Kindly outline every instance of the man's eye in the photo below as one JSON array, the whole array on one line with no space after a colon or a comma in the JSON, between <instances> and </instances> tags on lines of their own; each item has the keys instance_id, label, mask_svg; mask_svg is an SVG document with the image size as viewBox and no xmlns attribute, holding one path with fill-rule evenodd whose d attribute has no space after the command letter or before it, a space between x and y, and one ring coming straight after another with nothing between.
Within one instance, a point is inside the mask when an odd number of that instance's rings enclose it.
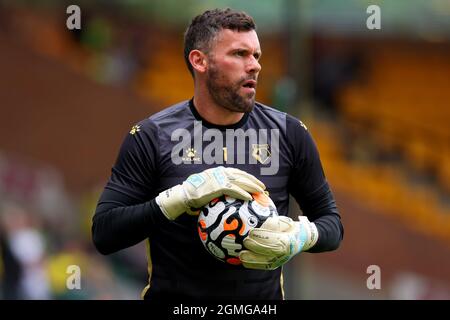
<instances>
[{"instance_id":1,"label":"man's eye","mask_svg":"<svg viewBox=\"0 0 450 320\"><path fill-rule=\"evenodd\" d=\"M241 56L245 56L245 51L238 51L234 53L236 54L234 55Z\"/></svg>"}]
</instances>

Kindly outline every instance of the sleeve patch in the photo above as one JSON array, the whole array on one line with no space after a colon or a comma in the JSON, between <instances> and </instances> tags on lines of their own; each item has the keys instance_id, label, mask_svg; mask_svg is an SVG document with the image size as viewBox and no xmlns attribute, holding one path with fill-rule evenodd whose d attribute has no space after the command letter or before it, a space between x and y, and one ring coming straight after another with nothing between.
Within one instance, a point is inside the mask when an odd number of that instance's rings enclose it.
<instances>
[{"instance_id":1,"label":"sleeve patch","mask_svg":"<svg viewBox=\"0 0 450 320\"><path fill-rule=\"evenodd\" d=\"M305 124L300 120L299 121L300 125L307 131L308 130Z\"/></svg>"},{"instance_id":2,"label":"sleeve patch","mask_svg":"<svg viewBox=\"0 0 450 320\"><path fill-rule=\"evenodd\" d=\"M129 133L132 135L133 135L140 131L140 125L134 125L131 129Z\"/></svg>"}]
</instances>

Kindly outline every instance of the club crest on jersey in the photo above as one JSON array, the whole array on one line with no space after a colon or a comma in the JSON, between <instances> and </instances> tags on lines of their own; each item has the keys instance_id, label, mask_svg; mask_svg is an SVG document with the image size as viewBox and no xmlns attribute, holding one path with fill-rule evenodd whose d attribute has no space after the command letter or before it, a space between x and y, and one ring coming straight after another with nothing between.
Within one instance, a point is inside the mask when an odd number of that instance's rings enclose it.
<instances>
[{"instance_id":1,"label":"club crest on jersey","mask_svg":"<svg viewBox=\"0 0 450 320\"><path fill-rule=\"evenodd\" d=\"M259 162L262 164L265 164L270 158L271 154L269 150L269 145L267 144L253 144L252 147L253 151L252 152L252 157L253 157Z\"/></svg>"}]
</instances>

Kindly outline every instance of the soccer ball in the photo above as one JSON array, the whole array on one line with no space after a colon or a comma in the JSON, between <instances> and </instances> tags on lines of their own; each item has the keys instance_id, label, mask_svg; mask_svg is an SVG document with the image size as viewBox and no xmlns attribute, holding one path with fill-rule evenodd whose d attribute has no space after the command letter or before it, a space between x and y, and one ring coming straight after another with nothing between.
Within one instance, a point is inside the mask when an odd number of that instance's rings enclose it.
<instances>
[{"instance_id":1,"label":"soccer ball","mask_svg":"<svg viewBox=\"0 0 450 320\"><path fill-rule=\"evenodd\" d=\"M233 198L225 195L214 199L201 209L198 220L198 233L203 244L208 252L218 259L229 264L236 265L240 265L239 252L244 249L243 241L251 229L259 227L270 217L278 215L276 208L272 200L264 193L252 194L253 199L249 201L245 201Z\"/></svg>"}]
</instances>

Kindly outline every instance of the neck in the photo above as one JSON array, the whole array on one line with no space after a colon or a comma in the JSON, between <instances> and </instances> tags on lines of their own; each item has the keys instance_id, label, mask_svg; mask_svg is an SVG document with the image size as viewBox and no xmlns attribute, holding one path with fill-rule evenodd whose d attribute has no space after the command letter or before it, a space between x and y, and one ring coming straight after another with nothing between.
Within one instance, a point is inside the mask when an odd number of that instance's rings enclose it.
<instances>
[{"instance_id":1,"label":"neck","mask_svg":"<svg viewBox=\"0 0 450 320\"><path fill-rule=\"evenodd\" d=\"M200 88L196 85L194 93L194 104L197 111L203 119L207 121L212 124L221 125L231 125L236 123L240 121L244 115L244 113L231 111L215 103L211 96L209 94L206 88Z\"/></svg>"}]
</instances>

